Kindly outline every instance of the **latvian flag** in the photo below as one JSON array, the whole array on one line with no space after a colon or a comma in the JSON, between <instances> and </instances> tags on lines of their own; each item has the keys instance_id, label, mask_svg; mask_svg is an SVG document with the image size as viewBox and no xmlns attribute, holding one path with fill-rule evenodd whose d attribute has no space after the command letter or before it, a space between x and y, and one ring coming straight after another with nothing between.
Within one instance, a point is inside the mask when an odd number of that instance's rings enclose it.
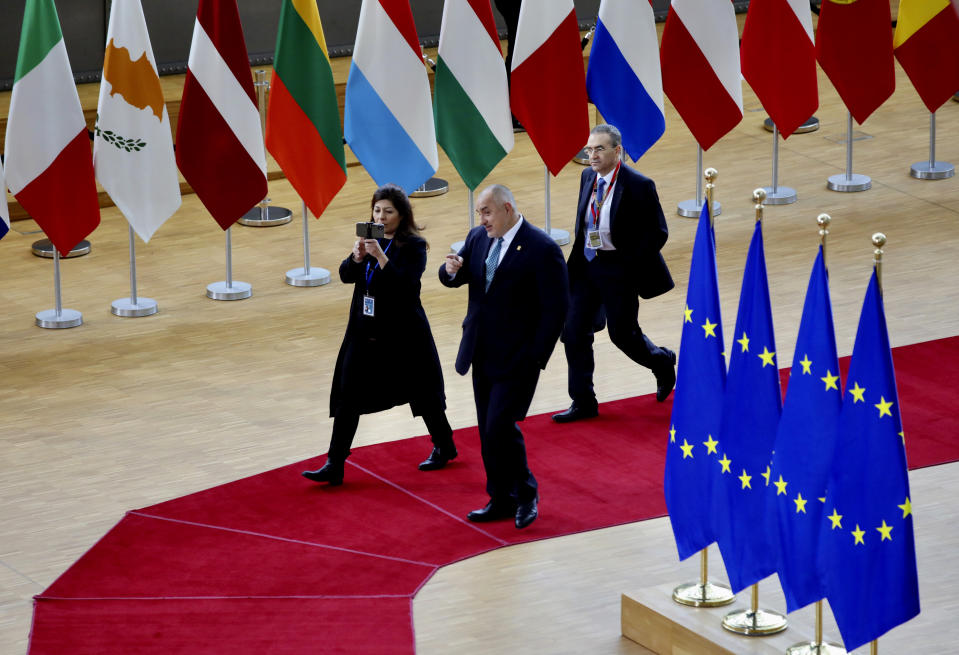
<instances>
[{"instance_id":1,"label":"latvian flag","mask_svg":"<svg viewBox=\"0 0 959 655\"><path fill-rule=\"evenodd\" d=\"M181 172L218 224L225 230L266 197L267 189L265 152L258 109L236 0L199 0L176 136L176 160Z\"/></svg>"}]
</instances>

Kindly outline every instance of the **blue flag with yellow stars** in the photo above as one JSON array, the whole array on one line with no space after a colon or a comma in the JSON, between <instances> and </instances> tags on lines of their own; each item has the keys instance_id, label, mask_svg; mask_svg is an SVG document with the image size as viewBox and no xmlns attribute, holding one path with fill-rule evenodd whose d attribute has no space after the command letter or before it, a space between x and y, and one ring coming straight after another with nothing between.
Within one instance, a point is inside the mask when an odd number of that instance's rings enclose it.
<instances>
[{"instance_id":1,"label":"blue flag with yellow stars","mask_svg":"<svg viewBox=\"0 0 959 655\"><path fill-rule=\"evenodd\" d=\"M664 493L680 559L686 559L715 541L711 511L712 480L719 456L717 448L722 396L725 385L725 364L719 299L714 236L708 213L708 207L704 204L698 226L692 255L669 436L664 477Z\"/></svg>"},{"instance_id":2,"label":"blue flag with yellow stars","mask_svg":"<svg viewBox=\"0 0 959 655\"><path fill-rule=\"evenodd\" d=\"M778 559L775 547L775 521L769 516L767 499L772 452L782 405L773 326L763 246L761 222L757 221L746 261L725 389L717 452L722 456L714 463L717 472L715 504L717 539L732 590L737 592L775 572Z\"/></svg>"},{"instance_id":3,"label":"blue flag with yellow stars","mask_svg":"<svg viewBox=\"0 0 959 655\"><path fill-rule=\"evenodd\" d=\"M821 571L817 565L818 540L824 513L825 491L832 461L842 396L827 273L821 246L809 280L786 396L776 437L768 492L771 515L777 517L780 558L778 572L789 612L825 597Z\"/></svg>"},{"instance_id":4,"label":"blue flag with yellow stars","mask_svg":"<svg viewBox=\"0 0 959 655\"><path fill-rule=\"evenodd\" d=\"M912 511L903 434L893 365L878 278L873 272L863 305L838 424L838 435L826 493L826 501L820 543L820 559L825 570L826 594L847 650L852 651L920 613Z\"/></svg>"}]
</instances>

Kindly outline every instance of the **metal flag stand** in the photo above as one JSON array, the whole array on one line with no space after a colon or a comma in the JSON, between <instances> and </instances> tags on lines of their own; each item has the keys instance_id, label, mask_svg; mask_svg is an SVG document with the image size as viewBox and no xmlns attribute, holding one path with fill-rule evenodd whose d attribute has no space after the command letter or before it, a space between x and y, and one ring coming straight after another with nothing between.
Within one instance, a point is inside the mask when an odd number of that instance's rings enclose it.
<instances>
[{"instance_id":1,"label":"metal flag stand","mask_svg":"<svg viewBox=\"0 0 959 655\"><path fill-rule=\"evenodd\" d=\"M54 258L55 249L52 243L49 239L44 238L34 242L31 247L31 252L36 256L46 258ZM72 258L82 256L88 254L91 250L91 243L87 240L81 240L77 245L73 247L69 253L61 258Z\"/></svg>"},{"instance_id":2,"label":"metal flag stand","mask_svg":"<svg viewBox=\"0 0 959 655\"><path fill-rule=\"evenodd\" d=\"M79 311L62 308L60 266L60 253L55 247L53 251L55 299L55 308L38 312L35 316L36 326L43 328L58 329L75 327L82 324L82 315Z\"/></svg>"},{"instance_id":3,"label":"metal flag stand","mask_svg":"<svg viewBox=\"0 0 959 655\"><path fill-rule=\"evenodd\" d=\"M772 186L763 188L765 195L765 200L766 204L777 205L791 204L797 201L797 192L792 188L778 185L778 165L779 145L778 141L779 133L778 127L774 123L773 136L773 156L772 179Z\"/></svg>"},{"instance_id":4,"label":"metal flag stand","mask_svg":"<svg viewBox=\"0 0 959 655\"><path fill-rule=\"evenodd\" d=\"M268 227L286 224L292 220L292 211L286 208L270 205L270 197L265 197L258 205L244 214L238 221L241 225L257 227ZM266 70L256 70L255 75L256 80L254 84L257 92L257 102L260 115L261 131L265 140L266 104L266 95L271 84L266 78Z\"/></svg>"},{"instance_id":5,"label":"metal flag stand","mask_svg":"<svg viewBox=\"0 0 959 655\"><path fill-rule=\"evenodd\" d=\"M545 231L553 239L556 244L561 246L569 244L570 240L569 232L564 230L551 228L551 214L550 191L550 171L544 163L545 181Z\"/></svg>"},{"instance_id":6,"label":"metal flag stand","mask_svg":"<svg viewBox=\"0 0 959 655\"><path fill-rule=\"evenodd\" d=\"M475 209L474 194L474 190L470 189L468 191L468 223L469 227L468 231L471 231L475 227L474 214ZM463 240L452 243L450 249L452 253L458 253L466 243Z\"/></svg>"},{"instance_id":7,"label":"metal flag stand","mask_svg":"<svg viewBox=\"0 0 959 655\"><path fill-rule=\"evenodd\" d=\"M847 112L846 162L846 173L829 176L827 182L827 189L839 192L857 192L867 190L871 188L871 178L866 175L852 173L853 133L853 118L851 112Z\"/></svg>"},{"instance_id":8,"label":"metal flag stand","mask_svg":"<svg viewBox=\"0 0 959 655\"><path fill-rule=\"evenodd\" d=\"M735 600L735 596L728 585L709 583L708 578L708 547L701 550L700 580L696 582L685 583L674 588L672 595L673 600L679 604L696 607L715 607L729 604ZM717 169L709 168L704 172L707 182L705 190L709 211L710 223L712 227L715 214L712 210L719 205L713 201L714 189L714 182L718 175ZM702 151L700 147L700 169L702 164Z\"/></svg>"},{"instance_id":9,"label":"metal flag stand","mask_svg":"<svg viewBox=\"0 0 959 655\"><path fill-rule=\"evenodd\" d=\"M935 141L936 137L935 120L935 112L930 112L930 136L929 157L928 161L918 162L912 165L909 175L915 178L932 180L949 178L955 176L955 168L951 163L945 162L937 162L935 159Z\"/></svg>"},{"instance_id":10,"label":"metal flag stand","mask_svg":"<svg viewBox=\"0 0 959 655\"><path fill-rule=\"evenodd\" d=\"M808 642L799 642L787 648L786 655L846 655L847 651L842 645L831 642L823 642L822 629L822 620L823 602L820 600L815 603L815 634L814 641ZM831 217L827 214L823 213L816 218L818 224L824 263L826 263L828 228L831 222Z\"/></svg>"},{"instance_id":11,"label":"metal flag stand","mask_svg":"<svg viewBox=\"0 0 959 655\"><path fill-rule=\"evenodd\" d=\"M111 314L122 317L140 317L147 316L157 313L158 309L157 302L153 299L144 297L138 298L136 284L135 236L133 227L129 226L130 277L131 292L129 297L116 300L111 303Z\"/></svg>"},{"instance_id":12,"label":"metal flag stand","mask_svg":"<svg viewBox=\"0 0 959 655\"><path fill-rule=\"evenodd\" d=\"M292 286L303 287L312 287L324 285L330 282L331 276L327 269L318 267L311 267L310 263L309 240L309 213L305 201L302 202L303 225L304 267L287 270L285 279L286 283Z\"/></svg>"},{"instance_id":13,"label":"metal flag stand","mask_svg":"<svg viewBox=\"0 0 959 655\"><path fill-rule=\"evenodd\" d=\"M677 207L677 214L684 217L694 218L698 218L702 210L703 204L703 191L702 182L704 174L703 171L703 150L701 146L697 145L697 151L696 194L695 199L681 201ZM711 218L721 214L721 206L719 202L711 201L710 214Z\"/></svg>"},{"instance_id":14,"label":"metal flag stand","mask_svg":"<svg viewBox=\"0 0 959 655\"><path fill-rule=\"evenodd\" d=\"M241 300L252 296L252 287L249 283L236 281L232 280L232 256L231 227L225 231L226 247L226 280L209 284L206 292L208 297L215 300Z\"/></svg>"},{"instance_id":15,"label":"metal flag stand","mask_svg":"<svg viewBox=\"0 0 959 655\"><path fill-rule=\"evenodd\" d=\"M431 177L422 184L416 189L407 195L412 198L431 197L446 194L449 190L449 183L444 179L435 177ZM424 64L428 69L435 72L436 68L435 62L428 57L421 43L420 46L421 54Z\"/></svg>"}]
</instances>

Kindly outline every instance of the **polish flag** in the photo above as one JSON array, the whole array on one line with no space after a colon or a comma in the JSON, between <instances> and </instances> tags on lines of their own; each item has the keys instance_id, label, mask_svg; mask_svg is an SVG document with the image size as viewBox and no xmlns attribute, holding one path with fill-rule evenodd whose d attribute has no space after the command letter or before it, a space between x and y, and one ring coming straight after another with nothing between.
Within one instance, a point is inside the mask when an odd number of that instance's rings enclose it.
<instances>
[{"instance_id":1,"label":"polish flag","mask_svg":"<svg viewBox=\"0 0 959 655\"><path fill-rule=\"evenodd\" d=\"M738 28L732 3L714 0L672 0L663 33L660 52L664 92L685 122L703 150L707 150L741 121L743 114Z\"/></svg>"},{"instance_id":2,"label":"polish flag","mask_svg":"<svg viewBox=\"0 0 959 655\"><path fill-rule=\"evenodd\" d=\"M176 134L176 160L181 172L218 224L225 230L267 196L266 158L258 108L236 0L199 0Z\"/></svg>"},{"instance_id":3,"label":"polish flag","mask_svg":"<svg viewBox=\"0 0 959 655\"><path fill-rule=\"evenodd\" d=\"M572 0L522 0L512 61L510 99L513 113L525 128L548 169L555 176L585 146L589 133L585 73L579 31Z\"/></svg>"}]
</instances>

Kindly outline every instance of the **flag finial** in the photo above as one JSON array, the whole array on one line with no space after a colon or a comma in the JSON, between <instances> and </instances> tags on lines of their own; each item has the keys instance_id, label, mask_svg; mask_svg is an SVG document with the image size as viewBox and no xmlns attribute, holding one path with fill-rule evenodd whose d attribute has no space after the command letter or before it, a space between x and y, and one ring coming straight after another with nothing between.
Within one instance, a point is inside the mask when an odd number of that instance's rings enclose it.
<instances>
[{"instance_id":1,"label":"flag finial","mask_svg":"<svg viewBox=\"0 0 959 655\"><path fill-rule=\"evenodd\" d=\"M882 249L887 240L885 234L878 232L872 235L872 243L876 248L874 252L874 266L879 287L880 293L882 292L882 282L881 271L882 257L884 253Z\"/></svg>"},{"instance_id":2,"label":"flag finial","mask_svg":"<svg viewBox=\"0 0 959 655\"><path fill-rule=\"evenodd\" d=\"M714 222L714 214L713 197L715 185L714 184L715 180L718 176L718 171L714 168L710 167L703 172L707 183L705 187L706 207L707 205L709 216L710 226L713 226Z\"/></svg>"},{"instance_id":3,"label":"flag finial","mask_svg":"<svg viewBox=\"0 0 959 655\"><path fill-rule=\"evenodd\" d=\"M826 243L829 232L828 228L832 220L830 214L822 213L818 215L816 220L819 227L819 232L823 257L823 263L826 264Z\"/></svg>"},{"instance_id":4,"label":"flag finial","mask_svg":"<svg viewBox=\"0 0 959 655\"><path fill-rule=\"evenodd\" d=\"M764 203L766 199L766 191L762 188L758 188L754 190L752 197L755 203L756 217L756 222L761 222L763 217Z\"/></svg>"}]
</instances>

